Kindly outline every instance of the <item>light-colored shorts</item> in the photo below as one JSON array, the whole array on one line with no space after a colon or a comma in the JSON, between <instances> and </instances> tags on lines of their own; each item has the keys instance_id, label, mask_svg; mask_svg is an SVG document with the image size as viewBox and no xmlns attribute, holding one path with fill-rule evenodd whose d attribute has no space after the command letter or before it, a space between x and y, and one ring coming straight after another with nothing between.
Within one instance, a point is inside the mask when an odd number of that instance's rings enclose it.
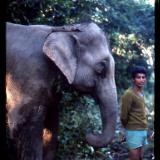
<instances>
[{"instance_id":1,"label":"light-colored shorts","mask_svg":"<svg viewBox=\"0 0 160 160\"><path fill-rule=\"evenodd\" d=\"M145 130L126 130L126 141L129 149L135 149L143 146L148 144L147 137L147 131Z\"/></svg>"}]
</instances>

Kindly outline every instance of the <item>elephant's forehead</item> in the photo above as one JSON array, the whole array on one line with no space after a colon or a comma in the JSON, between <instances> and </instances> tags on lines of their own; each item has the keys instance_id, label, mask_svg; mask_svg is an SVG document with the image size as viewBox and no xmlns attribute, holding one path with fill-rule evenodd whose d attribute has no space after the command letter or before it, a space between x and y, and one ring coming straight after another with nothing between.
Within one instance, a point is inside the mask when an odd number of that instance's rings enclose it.
<instances>
[{"instance_id":1,"label":"elephant's forehead","mask_svg":"<svg viewBox=\"0 0 160 160\"><path fill-rule=\"evenodd\" d=\"M81 31L83 31L76 34L78 34L80 39L86 41L88 40L91 41L98 39L105 40L105 36L104 33L99 26L98 26L94 23L88 23L90 24L86 25L83 26Z\"/></svg>"},{"instance_id":2,"label":"elephant's forehead","mask_svg":"<svg viewBox=\"0 0 160 160\"><path fill-rule=\"evenodd\" d=\"M105 59L110 59L111 57L111 53L110 55L109 51L103 51L103 52L98 50L93 52L88 52L85 54L82 55L84 56L81 56L82 61L92 64L93 64L103 61Z\"/></svg>"},{"instance_id":3,"label":"elephant's forehead","mask_svg":"<svg viewBox=\"0 0 160 160\"><path fill-rule=\"evenodd\" d=\"M79 37L79 42L83 48L89 52L89 53L93 55L94 54L106 54L105 52L107 51L108 54L108 47L109 47L107 42L105 36L101 34L97 34L88 32L86 34L85 32L77 37Z\"/></svg>"},{"instance_id":4,"label":"elephant's forehead","mask_svg":"<svg viewBox=\"0 0 160 160\"><path fill-rule=\"evenodd\" d=\"M103 30L99 29L101 28L99 27L94 23L90 23L88 27L89 30L92 31L99 33Z\"/></svg>"},{"instance_id":5,"label":"elephant's forehead","mask_svg":"<svg viewBox=\"0 0 160 160\"><path fill-rule=\"evenodd\" d=\"M94 58L95 57L98 59L103 59L109 57L111 54L108 44L106 43L99 42L99 44L96 44L92 46L87 48L87 54Z\"/></svg>"}]
</instances>

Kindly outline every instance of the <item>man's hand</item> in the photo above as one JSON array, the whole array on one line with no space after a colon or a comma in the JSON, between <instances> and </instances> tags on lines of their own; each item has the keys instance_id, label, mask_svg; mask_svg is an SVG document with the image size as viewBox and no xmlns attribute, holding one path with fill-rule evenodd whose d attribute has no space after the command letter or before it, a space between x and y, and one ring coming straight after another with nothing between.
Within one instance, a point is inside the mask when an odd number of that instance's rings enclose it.
<instances>
[{"instance_id":1,"label":"man's hand","mask_svg":"<svg viewBox=\"0 0 160 160\"><path fill-rule=\"evenodd\" d=\"M148 140L153 141L154 139L154 131L148 131L148 136L147 134Z\"/></svg>"},{"instance_id":2,"label":"man's hand","mask_svg":"<svg viewBox=\"0 0 160 160\"><path fill-rule=\"evenodd\" d=\"M149 138L150 140L154 140L154 131L153 131L150 136Z\"/></svg>"}]
</instances>

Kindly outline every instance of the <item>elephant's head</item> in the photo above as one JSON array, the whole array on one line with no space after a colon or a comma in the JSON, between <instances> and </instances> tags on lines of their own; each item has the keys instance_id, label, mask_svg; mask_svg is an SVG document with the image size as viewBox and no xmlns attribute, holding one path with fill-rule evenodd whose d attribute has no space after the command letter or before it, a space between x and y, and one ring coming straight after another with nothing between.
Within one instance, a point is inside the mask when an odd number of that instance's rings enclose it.
<instances>
[{"instance_id":1,"label":"elephant's head","mask_svg":"<svg viewBox=\"0 0 160 160\"><path fill-rule=\"evenodd\" d=\"M90 23L86 24L77 24L72 26L68 26L53 28L53 32L47 38L43 47L44 53L55 63L65 76L70 84L79 89L83 91L87 91L94 95L95 99L97 100L100 107L103 129L101 134L90 134L92 133L86 135L87 142L91 145L95 147L103 147L112 141L114 135L116 123L117 115L117 95L114 74L115 67L114 60L111 54L108 43L106 39L105 35L99 27L94 23Z\"/></svg>"}]
</instances>

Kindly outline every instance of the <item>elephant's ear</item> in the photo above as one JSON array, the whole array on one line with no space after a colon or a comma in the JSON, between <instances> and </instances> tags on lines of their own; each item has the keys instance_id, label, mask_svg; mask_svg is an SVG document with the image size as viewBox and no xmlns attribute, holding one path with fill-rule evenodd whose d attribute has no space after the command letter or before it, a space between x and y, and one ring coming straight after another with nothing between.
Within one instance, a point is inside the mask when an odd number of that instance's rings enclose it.
<instances>
[{"instance_id":1,"label":"elephant's ear","mask_svg":"<svg viewBox=\"0 0 160 160\"><path fill-rule=\"evenodd\" d=\"M47 38L45 42L43 47L43 51L58 67L66 77L69 83L70 83L71 85L74 80L75 75L77 66L77 59L75 51L75 41L74 37L65 32L55 32L51 34L47 37Z\"/></svg>"}]
</instances>

